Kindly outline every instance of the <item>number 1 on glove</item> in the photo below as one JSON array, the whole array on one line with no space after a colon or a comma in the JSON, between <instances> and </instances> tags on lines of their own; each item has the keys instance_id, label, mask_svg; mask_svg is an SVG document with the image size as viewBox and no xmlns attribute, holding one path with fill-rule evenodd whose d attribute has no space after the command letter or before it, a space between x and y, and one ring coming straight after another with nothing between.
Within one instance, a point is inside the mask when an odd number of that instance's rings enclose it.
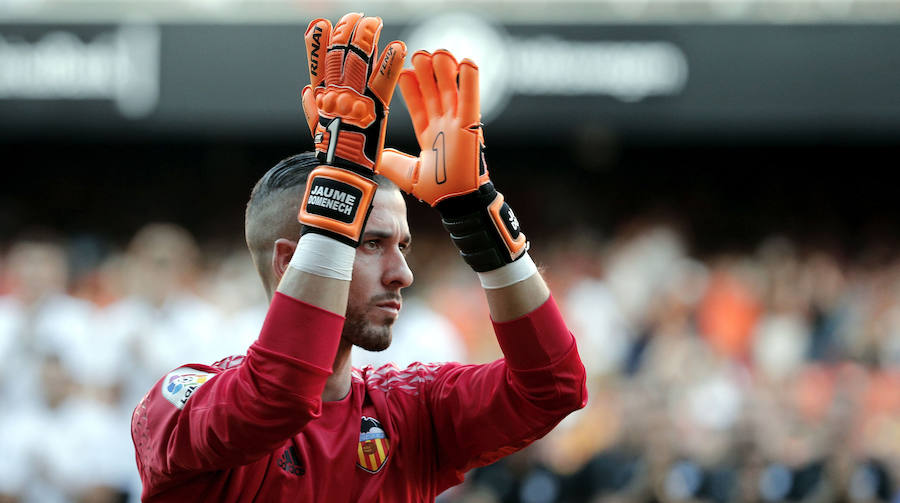
<instances>
[{"instance_id":1,"label":"number 1 on glove","mask_svg":"<svg viewBox=\"0 0 900 503\"><path fill-rule=\"evenodd\" d=\"M480 121L477 66L467 58L458 63L448 51L440 50L432 54L421 50L412 56L413 69L404 70L397 83L406 102L421 151L419 159L392 149L386 149L377 171L392 179L400 188L432 206L440 212L445 227L467 263L478 272L490 271L521 258L528 249L528 243L512 210L490 181L483 153L484 147L482 128Z\"/></svg>"}]
</instances>

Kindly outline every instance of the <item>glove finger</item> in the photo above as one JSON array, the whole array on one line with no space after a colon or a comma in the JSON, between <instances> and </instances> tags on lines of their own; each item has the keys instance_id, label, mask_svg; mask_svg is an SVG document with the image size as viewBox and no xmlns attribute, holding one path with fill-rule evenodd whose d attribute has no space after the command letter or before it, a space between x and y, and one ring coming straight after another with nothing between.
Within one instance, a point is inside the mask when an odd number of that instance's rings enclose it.
<instances>
[{"instance_id":1,"label":"glove finger","mask_svg":"<svg viewBox=\"0 0 900 503\"><path fill-rule=\"evenodd\" d=\"M408 69L401 72L398 83L401 93L406 103L416 136L423 150L426 148L422 140L424 134L429 124L429 118L420 89L416 74L413 70Z\"/></svg>"},{"instance_id":2,"label":"glove finger","mask_svg":"<svg viewBox=\"0 0 900 503\"><path fill-rule=\"evenodd\" d=\"M328 49L339 47L346 47L349 43L355 27L364 14L360 13L348 13L343 16L333 28Z\"/></svg>"},{"instance_id":3,"label":"glove finger","mask_svg":"<svg viewBox=\"0 0 900 503\"><path fill-rule=\"evenodd\" d=\"M310 85L308 85L303 88L301 95L301 103L311 135L315 136L316 127L319 120L319 114L315 99L315 93Z\"/></svg>"},{"instance_id":4,"label":"glove finger","mask_svg":"<svg viewBox=\"0 0 900 503\"><path fill-rule=\"evenodd\" d=\"M325 56L332 30L332 26L329 20L325 19L316 19L310 23L305 34L305 40L308 59L308 68L310 76L310 85L315 88L322 82L325 77Z\"/></svg>"},{"instance_id":5,"label":"glove finger","mask_svg":"<svg viewBox=\"0 0 900 503\"><path fill-rule=\"evenodd\" d=\"M362 13L348 13L342 17L334 27L330 39L326 59L326 83L330 85L339 85L343 84L345 47L349 45L353 31L357 23L362 17Z\"/></svg>"},{"instance_id":6,"label":"glove finger","mask_svg":"<svg viewBox=\"0 0 900 503\"><path fill-rule=\"evenodd\" d=\"M436 82L442 105L444 113L456 113L458 93L457 86L458 64L452 54L442 49L435 52L432 57L432 61Z\"/></svg>"},{"instance_id":7,"label":"glove finger","mask_svg":"<svg viewBox=\"0 0 900 503\"><path fill-rule=\"evenodd\" d=\"M425 105L429 117L439 117L443 114L438 94L435 80L431 54L426 51L418 51L412 55L412 62L419 86Z\"/></svg>"},{"instance_id":8,"label":"glove finger","mask_svg":"<svg viewBox=\"0 0 900 503\"><path fill-rule=\"evenodd\" d=\"M412 194L418 175L418 158L404 153L392 148L383 149L382 157L376 168L376 172L388 178L404 192Z\"/></svg>"},{"instance_id":9,"label":"glove finger","mask_svg":"<svg viewBox=\"0 0 900 503\"><path fill-rule=\"evenodd\" d=\"M352 34L349 45L365 54L365 58L353 50L347 52L345 57L342 83L361 93L365 93L365 88L369 74L369 64L372 60L383 24L382 20L377 17L364 17L357 22Z\"/></svg>"},{"instance_id":10,"label":"glove finger","mask_svg":"<svg viewBox=\"0 0 900 503\"><path fill-rule=\"evenodd\" d=\"M363 17L357 22L350 41L350 45L357 48L362 52L371 60L375 52L383 25L383 20L379 17Z\"/></svg>"},{"instance_id":11,"label":"glove finger","mask_svg":"<svg viewBox=\"0 0 900 503\"><path fill-rule=\"evenodd\" d=\"M467 127L480 122L480 111L479 90L478 67L470 59L463 59L459 66L459 107L458 116L462 124Z\"/></svg>"},{"instance_id":12,"label":"glove finger","mask_svg":"<svg viewBox=\"0 0 900 503\"><path fill-rule=\"evenodd\" d=\"M369 83L369 87L375 95L387 106L391 100L399 77L403 69L403 65L407 50L406 45L400 41L392 41L385 49L376 65L374 66L372 75Z\"/></svg>"}]
</instances>

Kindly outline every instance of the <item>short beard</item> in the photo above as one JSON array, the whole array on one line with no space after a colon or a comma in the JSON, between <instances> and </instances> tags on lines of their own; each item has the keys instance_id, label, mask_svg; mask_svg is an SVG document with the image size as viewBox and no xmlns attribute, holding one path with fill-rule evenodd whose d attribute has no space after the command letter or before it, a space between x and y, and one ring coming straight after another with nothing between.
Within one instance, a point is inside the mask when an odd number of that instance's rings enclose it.
<instances>
[{"instance_id":1,"label":"short beard","mask_svg":"<svg viewBox=\"0 0 900 503\"><path fill-rule=\"evenodd\" d=\"M392 323L387 323L383 325L375 325L366 321L364 317L359 313L352 310L348 310L344 325L342 332L342 339L353 345L368 351L380 352L386 349L390 346L392 339Z\"/></svg>"}]
</instances>

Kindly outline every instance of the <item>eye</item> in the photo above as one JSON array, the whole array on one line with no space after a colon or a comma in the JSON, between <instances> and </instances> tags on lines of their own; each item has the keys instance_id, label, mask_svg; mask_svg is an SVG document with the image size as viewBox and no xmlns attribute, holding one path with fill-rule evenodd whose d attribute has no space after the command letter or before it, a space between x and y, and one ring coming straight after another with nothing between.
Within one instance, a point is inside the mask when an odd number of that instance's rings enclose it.
<instances>
[{"instance_id":1,"label":"eye","mask_svg":"<svg viewBox=\"0 0 900 503\"><path fill-rule=\"evenodd\" d=\"M369 250L377 250L380 244L378 240L372 239L370 240L364 241L362 244L363 247Z\"/></svg>"},{"instance_id":2,"label":"eye","mask_svg":"<svg viewBox=\"0 0 900 503\"><path fill-rule=\"evenodd\" d=\"M403 255L407 255L410 251L411 247L411 245L407 243L399 243L398 247Z\"/></svg>"}]
</instances>

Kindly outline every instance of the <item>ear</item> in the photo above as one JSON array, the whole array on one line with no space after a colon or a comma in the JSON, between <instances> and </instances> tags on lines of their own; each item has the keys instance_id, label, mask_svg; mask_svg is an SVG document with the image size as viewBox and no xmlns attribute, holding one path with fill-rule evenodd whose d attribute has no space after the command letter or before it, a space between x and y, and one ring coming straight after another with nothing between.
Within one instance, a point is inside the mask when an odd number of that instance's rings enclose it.
<instances>
[{"instance_id":1,"label":"ear","mask_svg":"<svg viewBox=\"0 0 900 503\"><path fill-rule=\"evenodd\" d=\"M297 246L297 241L282 238L278 238L275 242L272 255L272 268L275 280L275 284L278 284L288 267L291 259Z\"/></svg>"}]
</instances>

